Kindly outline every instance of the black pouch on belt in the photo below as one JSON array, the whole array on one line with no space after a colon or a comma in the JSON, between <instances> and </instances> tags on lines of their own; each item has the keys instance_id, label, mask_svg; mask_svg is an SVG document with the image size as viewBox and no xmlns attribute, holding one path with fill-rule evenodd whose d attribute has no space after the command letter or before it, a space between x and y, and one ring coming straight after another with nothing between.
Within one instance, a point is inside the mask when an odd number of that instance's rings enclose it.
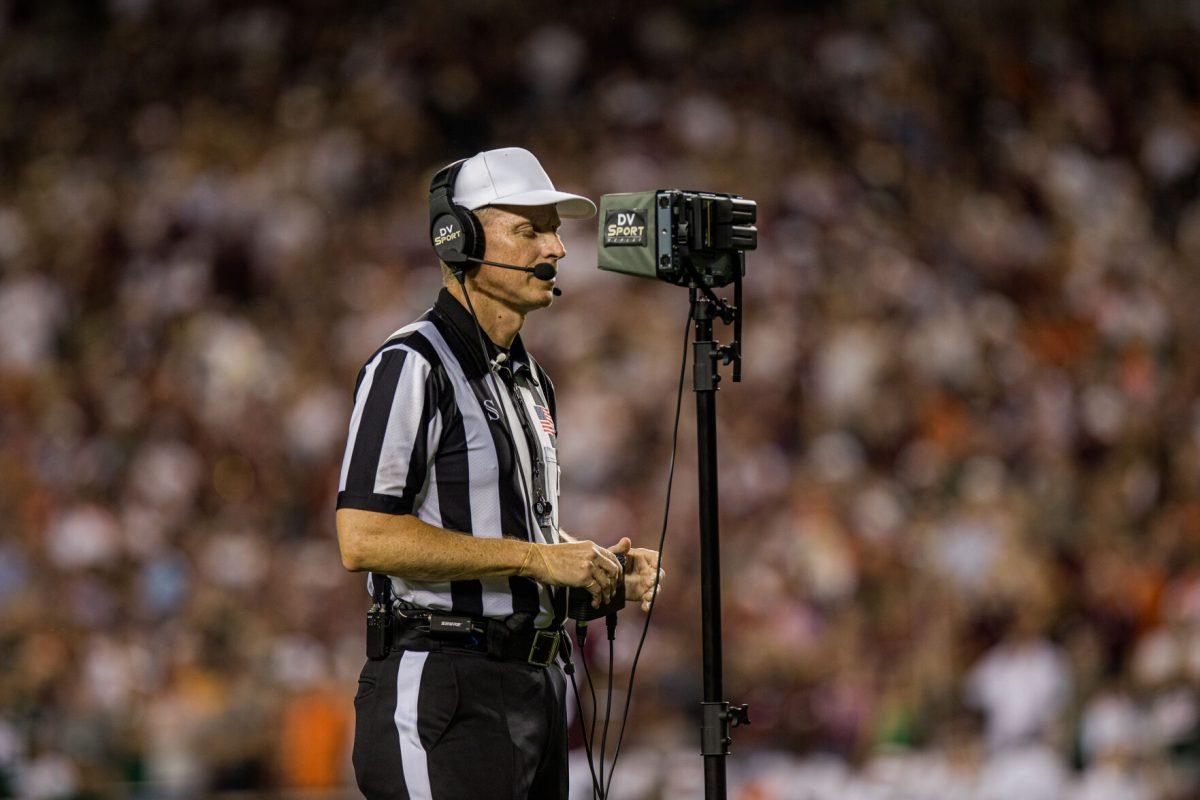
<instances>
[{"instance_id":1,"label":"black pouch on belt","mask_svg":"<svg viewBox=\"0 0 1200 800\"><path fill-rule=\"evenodd\" d=\"M390 606L390 578L372 573L373 604L367 614L366 647L367 658L371 660L381 660L386 658L390 652L393 637L394 621Z\"/></svg>"},{"instance_id":2,"label":"black pouch on belt","mask_svg":"<svg viewBox=\"0 0 1200 800\"><path fill-rule=\"evenodd\" d=\"M507 641L513 633L527 627L531 627L534 615L527 612L515 612L502 621L492 621L488 626L486 637L488 656L494 658L503 658Z\"/></svg>"}]
</instances>

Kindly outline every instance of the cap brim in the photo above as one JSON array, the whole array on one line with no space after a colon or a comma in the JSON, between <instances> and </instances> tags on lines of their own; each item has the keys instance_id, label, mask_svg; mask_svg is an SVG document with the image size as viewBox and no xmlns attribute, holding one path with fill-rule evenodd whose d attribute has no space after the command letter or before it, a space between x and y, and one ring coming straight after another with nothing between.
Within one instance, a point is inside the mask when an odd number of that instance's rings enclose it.
<instances>
[{"instance_id":1,"label":"cap brim","mask_svg":"<svg viewBox=\"0 0 1200 800\"><path fill-rule=\"evenodd\" d=\"M595 215L597 209L594 203L585 197L553 190L534 190L492 199L487 205L535 206L555 205L561 218L586 219Z\"/></svg>"}]
</instances>

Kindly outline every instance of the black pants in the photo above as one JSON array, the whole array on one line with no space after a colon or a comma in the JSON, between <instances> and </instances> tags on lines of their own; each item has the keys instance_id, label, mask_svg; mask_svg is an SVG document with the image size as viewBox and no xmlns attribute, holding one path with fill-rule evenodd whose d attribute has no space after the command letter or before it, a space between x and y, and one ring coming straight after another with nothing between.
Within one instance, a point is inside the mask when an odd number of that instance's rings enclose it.
<instances>
[{"instance_id":1,"label":"black pants","mask_svg":"<svg viewBox=\"0 0 1200 800\"><path fill-rule=\"evenodd\" d=\"M511 661L492 660L485 655L429 642L396 646L386 659L365 662L355 700L356 719L353 762L358 787L369 800L566 800L568 791L565 675L557 664L544 668ZM414 646L434 647L431 651L410 649Z\"/></svg>"}]
</instances>

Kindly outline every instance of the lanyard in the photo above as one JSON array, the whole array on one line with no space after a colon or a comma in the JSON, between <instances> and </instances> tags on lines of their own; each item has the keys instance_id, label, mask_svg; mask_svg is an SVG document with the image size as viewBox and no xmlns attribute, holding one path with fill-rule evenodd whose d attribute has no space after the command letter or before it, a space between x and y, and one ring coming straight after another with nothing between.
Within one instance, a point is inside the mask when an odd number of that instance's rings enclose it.
<instances>
[{"instance_id":1,"label":"lanyard","mask_svg":"<svg viewBox=\"0 0 1200 800\"><path fill-rule=\"evenodd\" d=\"M550 497L547 465L543 453L543 444L530 424L528 405L516 383L516 376L502 365L499 369L501 380L509 394L509 398L522 430L529 453L532 470L533 497L529 507L547 542L557 542L554 523L553 503ZM520 454L513 441L513 458L519 463ZM526 488L522 485L522 495Z\"/></svg>"}]
</instances>

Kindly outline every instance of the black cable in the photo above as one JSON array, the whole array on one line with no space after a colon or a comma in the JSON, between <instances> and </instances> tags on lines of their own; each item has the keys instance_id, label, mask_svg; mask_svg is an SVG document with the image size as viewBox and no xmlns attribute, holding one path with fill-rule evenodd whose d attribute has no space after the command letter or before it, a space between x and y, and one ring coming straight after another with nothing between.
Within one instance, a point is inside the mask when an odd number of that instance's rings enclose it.
<instances>
[{"instance_id":1,"label":"black cable","mask_svg":"<svg viewBox=\"0 0 1200 800\"><path fill-rule=\"evenodd\" d=\"M602 732L599 765L601 780L602 798L606 797L611 777L606 781L604 771L604 765L607 747L607 740L611 716L612 698L612 684L614 660L614 643L616 623L616 614L614 613L606 616L608 651L608 662L605 718Z\"/></svg>"},{"instance_id":2,"label":"black cable","mask_svg":"<svg viewBox=\"0 0 1200 800\"><path fill-rule=\"evenodd\" d=\"M593 709L590 722L590 740L592 744L588 747L593 747L596 740L595 736L596 732L595 724L598 716L598 705L593 680L591 676L586 657L582 639L579 646L580 654L580 661L583 665L586 679L588 684ZM604 776L602 771L599 776L598 782L601 792L601 797L604 797ZM586 639L586 626L581 626L584 634L584 639ZM589 750L589 758L592 756Z\"/></svg>"},{"instance_id":3,"label":"black cable","mask_svg":"<svg viewBox=\"0 0 1200 800\"><path fill-rule=\"evenodd\" d=\"M631 666L623 715L609 773L603 783L606 790L610 788L613 774L617 763L629 713L635 674L656 603L661 572L662 557L668 524L673 477L676 459L679 425L688 348L694 311L694 307L689 304L689 312L686 320L673 429L671 456L666 491L663 520L658 547L660 569L656 574L650 604Z\"/></svg>"},{"instance_id":4,"label":"black cable","mask_svg":"<svg viewBox=\"0 0 1200 800\"><path fill-rule=\"evenodd\" d=\"M457 276L468 308L475 323L475 330L485 365L485 370L490 362L487 349L483 339L482 326L473 307L465 282L465 275L461 274Z\"/></svg>"},{"instance_id":5,"label":"black cable","mask_svg":"<svg viewBox=\"0 0 1200 800\"><path fill-rule=\"evenodd\" d=\"M593 799L598 800L603 796L600 789L592 755L592 745L588 738L583 720L584 716L582 702L574 676L573 669L568 675L576 702L581 733L584 741L593 790Z\"/></svg>"}]
</instances>

